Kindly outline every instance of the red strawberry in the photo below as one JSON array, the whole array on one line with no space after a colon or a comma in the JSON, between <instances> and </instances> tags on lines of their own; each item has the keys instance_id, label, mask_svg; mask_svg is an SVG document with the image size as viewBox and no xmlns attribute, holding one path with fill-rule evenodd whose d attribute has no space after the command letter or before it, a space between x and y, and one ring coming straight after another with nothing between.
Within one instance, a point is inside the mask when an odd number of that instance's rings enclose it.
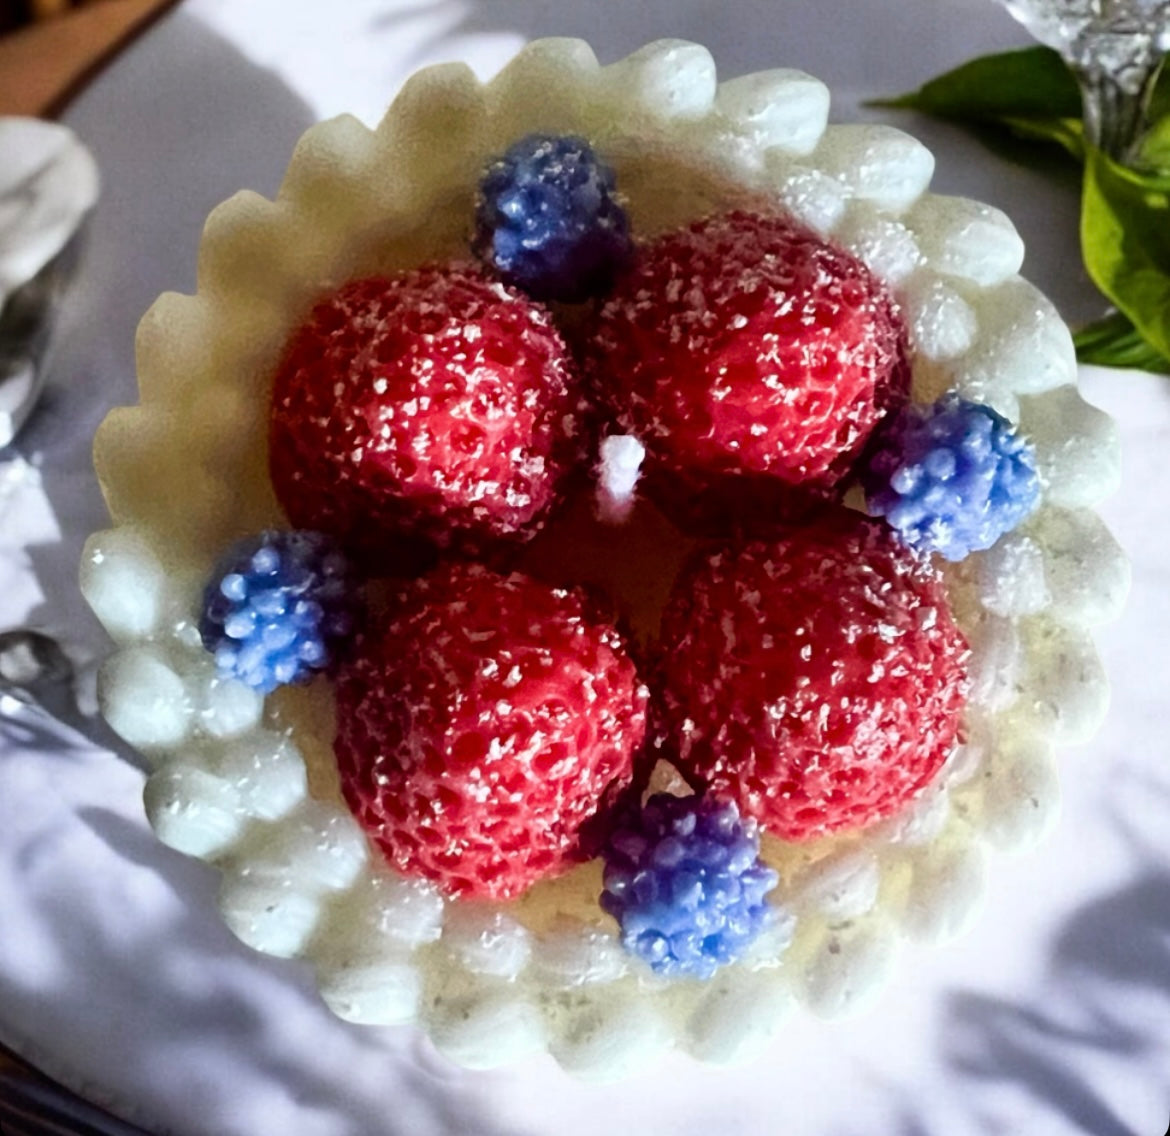
<instances>
[{"instance_id":1,"label":"red strawberry","mask_svg":"<svg viewBox=\"0 0 1170 1136\"><path fill-rule=\"evenodd\" d=\"M681 574L664 614L657 708L664 742L684 768L784 839L802 840L831 831L861 827L893 813L933 779L957 740L965 695L967 646L948 609L942 581L929 563L901 547L883 525L841 508L779 541L755 543L699 559Z\"/></svg>"},{"instance_id":2,"label":"red strawberry","mask_svg":"<svg viewBox=\"0 0 1170 1136\"><path fill-rule=\"evenodd\" d=\"M368 632L336 681L338 731L335 746L344 794L352 810L394 867L435 880L449 892L508 899L569 866L580 831L613 784L630 780L634 753L643 741L647 695L616 631L592 616L581 593L552 587L522 575L501 576L477 565L450 563L407 587L382 627Z\"/></svg>"},{"instance_id":3,"label":"red strawberry","mask_svg":"<svg viewBox=\"0 0 1170 1136\"><path fill-rule=\"evenodd\" d=\"M887 408L904 396L909 380L904 327L885 287L859 261L788 217L735 212L708 218L641 246L633 266L601 309L586 353L591 381L617 432L637 434L648 450L643 491L682 524L727 528L728 522L786 513L825 495L842 478Z\"/></svg>"},{"instance_id":4,"label":"red strawberry","mask_svg":"<svg viewBox=\"0 0 1170 1136\"><path fill-rule=\"evenodd\" d=\"M428 266L394 277L354 281L320 303L291 341L274 380L270 428L270 471L276 494L294 526L329 532L353 553L400 560L419 547L475 549L497 539L531 535L556 496L564 473L580 456L581 395L566 350L545 309L491 279L473 265Z\"/></svg>"}]
</instances>

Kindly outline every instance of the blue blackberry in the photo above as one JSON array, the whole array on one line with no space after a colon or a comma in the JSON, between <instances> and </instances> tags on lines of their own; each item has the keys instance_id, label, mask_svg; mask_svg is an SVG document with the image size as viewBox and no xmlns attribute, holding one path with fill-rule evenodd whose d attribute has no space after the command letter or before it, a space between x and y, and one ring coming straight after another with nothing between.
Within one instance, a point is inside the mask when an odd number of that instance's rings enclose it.
<instances>
[{"instance_id":1,"label":"blue blackberry","mask_svg":"<svg viewBox=\"0 0 1170 1136\"><path fill-rule=\"evenodd\" d=\"M947 560L959 561L971 552L989 548L1004 533L1014 528L1031 512L1039 500L1040 486L1032 444L1016 433L1012 423L992 409L950 393L929 406L906 406L882 432L860 475L870 514L884 517L905 544L920 551L941 553Z\"/></svg>"},{"instance_id":2,"label":"blue blackberry","mask_svg":"<svg viewBox=\"0 0 1170 1136\"><path fill-rule=\"evenodd\" d=\"M329 665L331 648L351 631L353 623L352 591L346 562L329 538L320 533L304 531L266 531L235 544L221 559L205 589L199 630L205 647L214 654L219 675L241 681L264 694L283 684L303 682Z\"/></svg>"},{"instance_id":3,"label":"blue blackberry","mask_svg":"<svg viewBox=\"0 0 1170 1136\"><path fill-rule=\"evenodd\" d=\"M620 922L623 945L661 974L709 978L721 965L734 961L775 917L764 897L778 882L778 874L758 860L759 842L755 821L740 819L736 805L714 799L656 794L614 829L603 852L605 867L601 907Z\"/></svg>"},{"instance_id":4,"label":"blue blackberry","mask_svg":"<svg viewBox=\"0 0 1170 1136\"><path fill-rule=\"evenodd\" d=\"M576 302L605 293L632 251L627 215L614 196L614 172L599 159L588 142L581 137L534 134L520 140L488 166L481 180L473 248L477 256L496 269L503 279L537 299Z\"/></svg>"}]
</instances>

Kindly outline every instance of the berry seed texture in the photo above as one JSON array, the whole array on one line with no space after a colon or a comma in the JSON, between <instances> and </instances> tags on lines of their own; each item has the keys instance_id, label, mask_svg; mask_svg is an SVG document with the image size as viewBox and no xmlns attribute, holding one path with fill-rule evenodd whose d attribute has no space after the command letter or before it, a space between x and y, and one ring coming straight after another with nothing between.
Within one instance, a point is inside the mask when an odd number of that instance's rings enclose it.
<instances>
[{"instance_id":1,"label":"berry seed texture","mask_svg":"<svg viewBox=\"0 0 1170 1136\"><path fill-rule=\"evenodd\" d=\"M738 211L710 216L644 244L599 311L587 368L599 401L611 417L613 432L634 434L646 444L646 493L684 526L694 517L749 518L767 512L793 512L801 495L826 496L841 480L890 406L902 402L908 382L902 327L887 290L859 260L826 243L820 235L786 215L763 215Z\"/></svg>"},{"instance_id":2,"label":"berry seed texture","mask_svg":"<svg viewBox=\"0 0 1170 1136\"><path fill-rule=\"evenodd\" d=\"M328 531L347 549L383 571L426 557L426 547L479 546L531 532L556 500L571 466L580 462L583 403L562 342L546 312L469 264L426 268L394 278L357 280L323 300L293 339L275 375L269 453L274 489L293 525Z\"/></svg>"},{"instance_id":3,"label":"berry seed texture","mask_svg":"<svg viewBox=\"0 0 1170 1136\"><path fill-rule=\"evenodd\" d=\"M591 615L582 596L517 574L504 577L480 566L454 563L407 585L384 623L369 627L338 679L338 737L335 743L345 796L392 865L440 883L449 892L507 900L539 881L569 868L582 829L610 788L628 784L645 730L646 692L618 635Z\"/></svg>"},{"instance_id":4,"label":"berry seed texture","mask_svg":"<svg viewBox=\"0 0 1170 1136\"><path fill-rule=\"evenodd\" d=\"M101 708L113 728L152 762L144 803L159 839L218 868L222 918L253 949L311 963L324 1001L342 1018L373 1025L417 1022L453 1062L479 1068L546 1052L581 1077L631 1075L671 1046L714 1064L743 1059L782 1031L786 1005L831 1018L869 1005L907 942L944 943L969 926L997 872L993 855L1033 845L1055 815L1057 750L1093 735L1108 693L1090 633L1125 601L1127 562L1092 510L1118 483L1115 430L1077 391L1072 339L1049 302L1019 275L1023 244L997 209L928 192L934 159L910 136L881 125L828 125L829 91L805 73L783 69L720 82L704 47L666 40L603 68L579 40L533 42L486 85L460 65L420 71L374 130L344 116L308 131L273 202L243 191L211 213L201 242L197 293L162 295L138 328L139 405L112 410L95 439L95 462L113 523L85 546L81 588L116 644L101 673ZM547 242L505 282L491 262L478 209L485 171L526 138L583 140L540 186L538 143L497 188L500 211ZM914 452L887 444L903 410L960 403L989 408L1001 463L958 467L981 444L970 421ZM340 543L354 570L336 623L332 573L270 564L264 541L297 545L306 529ZM213 627L198 626L217 562L235 546L261 563L221 566ZM590 481L619 452L605 491L621 500L598 520ZM232 652L256 635L254 683L232 678ZM991 486L976 515L953 504L968 480ZM921 547L934 516L965 545ZM300 673L288 652L322 664L316 677ZM586 232L583 254L556 244L569 233ZM564 280L590 274L584 299ZM807 274L788 309L783 288Z\"/></svg>"}]
</instances>

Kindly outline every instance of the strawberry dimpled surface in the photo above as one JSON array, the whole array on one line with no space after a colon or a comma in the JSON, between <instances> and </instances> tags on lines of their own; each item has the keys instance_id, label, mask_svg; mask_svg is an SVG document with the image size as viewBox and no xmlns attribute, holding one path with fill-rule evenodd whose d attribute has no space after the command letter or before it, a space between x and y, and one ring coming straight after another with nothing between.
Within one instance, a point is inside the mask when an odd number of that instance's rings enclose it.
<instances>
[{"instance_id":1,"label":"strawberry dimpled surface","mask_svg":"<svg viewBox=\"0 0 1170 1136\"><path fill-rule=\"evenodd\" d=\"M898 810L937 774L957 741L967 687L967 645L950 614L941 579L929 563L901 547L880 523L841 509L777 541L759 541L699 558L680 576L663 618L659 710L666 751L712 790L731 799L776 837L800 841L830 832L861 828Z\"/></svg>"},{"instance_id":2,"label":"strawberry dimpled surface","mask_svg":"<svg viewBox=\"0 0 1170 1136\"><path fill-rule=\"evenodd\" d=\"M563 477L578 456L581 407L576 378L563 343L546 310L467 263L419 268L395 277L358 279L321 301L289 343L274 382L270 427L270 470L277 497L294 525L329 532L352 554L392 559L406 555L410 542L437 548L478 548L495 540L531 536L557 497Z\"/></svg>"},{"instance_id":3,"label":"strawberry dimpled surface","mask_svg":"<svg viewBox=\"0 0 1170 1136\"><path fill-rule=\"evenodd\" d=\"M676 511L692 489L718 492L728 478L751 477L753 488L827 490L841 479L888 408L904 398L908 382L904 328L886 289L861 262L787 216L736 212L709 217L645 243L599 314L588 369L597 397L620 431L636 435L647 447L647 490Z\"/></svg>"},{"instance_id":4,"label":"strawberry dimpled surface","mask_svg":"<svg viewBox=\"0 0 1170 1136\"><path fill-rule=\"evenodd\" d=\"M344 793L352 810L394 867L432 879L450 893L506 899L570 867L582 825L596 812L610 786L630 781L634 755L644 737L647 694L616 630L592 616L582 593L550 586L519 574L503 576L481 566L450 563L408 586L383 625L366 634L337 680L338 731L335 748Z\"/></svg>"}]
</instances>

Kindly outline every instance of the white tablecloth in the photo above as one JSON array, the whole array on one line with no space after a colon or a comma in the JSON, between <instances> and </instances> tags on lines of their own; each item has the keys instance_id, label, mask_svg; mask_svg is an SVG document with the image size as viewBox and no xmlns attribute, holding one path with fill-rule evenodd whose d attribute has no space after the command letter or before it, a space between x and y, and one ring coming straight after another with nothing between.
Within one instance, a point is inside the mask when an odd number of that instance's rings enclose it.
<instances>
[{"instance_id":1,"label":"white tablecloth","mask_svg":"<svg viewBox=\"0 0 1170 1136\"><path fill-rule=\"evenodd\" d=\"M567 1080L547 1058L504 1073L467 1074L451 1069L413 1029L371 1030L343 1026L319 1005L304 967L257 958L233 940L214 914L212 872L159 846L141 816L141 773L122 756L33 714L0 716L0 1038L86 1094L154 1131L223 1136L443 1136L729 1133L816 1136L1025 1133L1029 1136L1159 1136L1170 1113L1170 779L1162 712L1165 644L1170 641L1170 543L1158 504L1170 434L1170 379L1089 369L1084 392L1120 419L1126 458L1125 491L1102 511L1134 559L1134 590L1126 618L1099 637L1115 687L1114 711L1098 740L1064 759L1064 822L1040 852L994 865L991 902L974 933L948 950L909 952L877 1012L854 1023L793 1022L764 1061L736 1071L712 1071L674 1056L648 1080L592 1087ZM724 76L785 64L812 71L840 92L839 114L854 115L858 96L902 91L974 54L1025 42L1022 32L989 0L335 0L189 0L126 53L71 109L66 119L96 153L105 183L81 276L59 326L45 401L17 447L0 454L0 628L33 625L60 639L84 670L106 647L75 586L81 542L105 517L88 458L92 431L109 406L134 400L133 335L137 319L160 290L192 290L197 235L208 210L239 187L273 193L298 134L316 118L349 109L372 124L409 71L431 61L463 57L486 75L528 38L551 34L583 35L607 61L665 34L706 42ZM949 127L906 120L939 154L935 189L988 199L1013 214L1031 248L1025 270L1075 320L1095 308L1076 255L1075 186L1012 168Z\"/></svg>"}]
</instances>

